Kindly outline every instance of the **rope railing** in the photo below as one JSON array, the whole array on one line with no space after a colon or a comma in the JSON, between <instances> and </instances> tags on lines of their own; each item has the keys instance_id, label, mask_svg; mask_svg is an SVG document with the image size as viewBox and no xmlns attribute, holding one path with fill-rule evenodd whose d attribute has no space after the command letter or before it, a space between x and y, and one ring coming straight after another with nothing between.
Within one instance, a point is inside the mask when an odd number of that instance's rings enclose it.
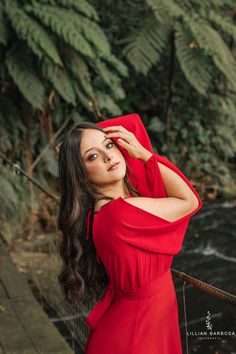
<instances>
[{"instance_id":1,"label":"rope railing","mask_svg":"<svg viewBox=\"0 0 236 354\"><path fill-rule=\"evenodd\" d=\"M214 296L223 300L231 304L236 305L236 295L227 292L214 286L202 281L187 274L172 268L171 267L171 271L174 276L196 287L204 292L208 293L210 295Z\"/></svg>"},{"instance_id":2,"label":"rope railing","mask_svg":"<svg viewBox=\"0 0 236 354\"><path fill-rule=\"evenodd\" d=\"M208 294L214 296L223 300L233 305L236 305L236 295L229 293L225 291L200 280L178 270L171 268L171 271L174 276L180 279L184 282L186 282L190 284ZM32 183L39 189L44 193L51 198L57 203L59 203L59 199L55 196L49 192L44 189L39 183L29 176L28 175L25 171L20 168L19 165L15 164L11 161L1 152L0 153L0 157L8 164L13 168L13 170L17 175L22 174Z\"/></svg>"}]
</instances>

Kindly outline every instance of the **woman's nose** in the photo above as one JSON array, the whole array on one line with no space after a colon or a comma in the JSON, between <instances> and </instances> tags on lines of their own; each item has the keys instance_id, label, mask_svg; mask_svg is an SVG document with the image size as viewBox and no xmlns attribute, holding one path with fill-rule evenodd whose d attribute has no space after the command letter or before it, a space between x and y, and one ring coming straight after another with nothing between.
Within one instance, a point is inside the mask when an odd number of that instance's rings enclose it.
<instances>
[{"instance_id":1,"label":"woman's nose","mask_svg":"<svg viewBox=\"0 0 236 354\"><path fill-rule=\"evenodd\" d=\"M112 153L108 152L106 152L105 159L107 161L111 160L112 158L113 160L113 157Z\"/></svg>"}]
</instances>

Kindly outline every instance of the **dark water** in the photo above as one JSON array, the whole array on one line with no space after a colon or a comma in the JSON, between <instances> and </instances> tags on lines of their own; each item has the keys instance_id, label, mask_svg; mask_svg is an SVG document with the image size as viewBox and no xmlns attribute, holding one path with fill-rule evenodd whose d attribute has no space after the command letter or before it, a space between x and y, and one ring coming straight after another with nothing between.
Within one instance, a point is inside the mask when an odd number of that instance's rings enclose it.
<instances>
[{"instance_id":1,"label":"dark water","mask_svg":"<svg viewBox=\"0 0 236 354\"><path fill-rule=\"evenodd\" d=\"M213 203L203 206L201 210L197 214L192 217L187 230L181 253L175 257L171 267L182 271L214 286L236 295L236 201L226 201L222 203ZM185 284L185 296L188 339L188 354L236 354L236 306L225 302L201 291L193 286ZM187 353L186 344L186 330L184 320L184 315L183 282L175 278L174 280L179 306L179 316L183 349L183 354Z\"/></svg>"},{"instance_id":2,"label":"dark water","mask_svg":"<svg viewBox=\"0 0 236 354\"><path fill-rule=\"evenodd\" d=\"M182 250L174 259L172 264L172 268L179 270L214 286L236 295L236 200L206 204L199 212L191 218L185 237ZM236 306L223 301L199 290L191 285L185 284L185 297L188 337L187 335L188 345L186 345L186 330L184 318L183 282L173 276L176 290L179 308L179 318L183 350L183 354L236 354ZM54 310L44 307L52 321L61 332L67 342L74 350L76 354L83 353L78 341L68 332L60 319ZM210 331L214 333L221 332L221 334L210 335ZM208 329L206 322L208 314Z\"/></svg>"}]
</instances>

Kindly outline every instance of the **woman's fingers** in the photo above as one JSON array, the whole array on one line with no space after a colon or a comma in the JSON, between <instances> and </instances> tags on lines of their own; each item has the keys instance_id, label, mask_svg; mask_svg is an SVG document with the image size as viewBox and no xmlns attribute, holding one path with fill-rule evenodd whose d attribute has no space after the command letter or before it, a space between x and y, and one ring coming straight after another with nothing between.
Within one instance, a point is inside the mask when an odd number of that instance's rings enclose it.
<instances>
[{"instance_id":1,"label":"woman's fingers","mask_svg":"<svg viewBox=\"0 0 236 354\"><path fill-rule=\"evenodd\" d=\"M102 130L108 131L112 131L104 136L112 138L113 137L119 137L127 140L127 142L131 142L131 141L133 137L133 133L124 128L125 127L119 126L113 126L111 127L107 127Z\"/></svg>"},{"instance_id":2,"label":"woman's fingers","mask_svg":"<svg viewBox=\"0 0 236 354\"><path fill-rule=\"evenodd\" d=\"M133 133L129 131L122 126L111 126L103 128L104 131L111 131L115 132L113 131L118 131L127 133L131 133L131 134Z\"/></svg>"},{"instance_id":3,"label":"woman's fingers","mask_svg":"<svg viewBox=\"0 0 236 354\"><path fill-rule=\"evenodd\" d=\"M105 137L109 137L110 138L114 137L117 138L121 138L121 141L118 139L118 143L128 151L129 155L134 157L141 158L139 157L143 155L144 148L139 142L134 134L122 126L111 126L109 127L103 128L104 131L110 131L110 133L106 133Z\"/></svg>"},{"instance_id":4,"label":"woman's fingers","mask_svg":"<svg viewBox=\"0 0 236 354\"><path fill-rule=\"evenodd\" d=\"M119 137L128 141L128 143L131 137L130 135L129 137L129 134L122 132L115 132L113 133L108 133L104 136L107 137L108 139L108 137L110 138L115 137Z\"/></svg>"}]
</instances>

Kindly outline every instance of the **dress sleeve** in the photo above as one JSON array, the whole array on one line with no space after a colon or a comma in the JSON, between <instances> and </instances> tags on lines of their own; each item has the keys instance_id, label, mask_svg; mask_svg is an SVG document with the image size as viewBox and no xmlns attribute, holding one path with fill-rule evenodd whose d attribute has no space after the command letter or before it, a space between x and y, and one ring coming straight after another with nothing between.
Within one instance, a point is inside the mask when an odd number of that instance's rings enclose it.
<instances>
[{"instance_id":1,"label":"dress sleeve","mask_svg":"<svg viewBox=\"0 0 236 354\"><path fill-rule=\"evenodd\" d=\"M194 215L202 206L202 202L198 193L186 176L171 162L166 158L154 152L149 159L144 163L147 184L150 192L151 197L156 198L162 198L167 197L167 195L162 177L158 163L159 162L163 164L179 175L189 187L198 199L198 206L191 212L185 216L178 219L177 221L179 222L187 219Z\"/></svg>"},{"instance_id":2,"label":"dress sleeve","mask_svg":"<svg viewBox=\"0 0 236 354\"><path fill-rule=\"evenodd\" d=\"M188 179L175 165L161 155L154 153L145 163L146 178L151 197L156 198L162 198L167 196L159 167L157 162L161 162L179 175L188 185L197 197L199 203L196 209L188 214L172 222L166 220L131 204L122 199L123 206L120 217L120 238L131 246L136 247L142 250L157 253L169 254L174 255L180 252L188 224L191 216L193 216L202 206L202 202L197 192Z\"/></svg>"}]
</instances>

